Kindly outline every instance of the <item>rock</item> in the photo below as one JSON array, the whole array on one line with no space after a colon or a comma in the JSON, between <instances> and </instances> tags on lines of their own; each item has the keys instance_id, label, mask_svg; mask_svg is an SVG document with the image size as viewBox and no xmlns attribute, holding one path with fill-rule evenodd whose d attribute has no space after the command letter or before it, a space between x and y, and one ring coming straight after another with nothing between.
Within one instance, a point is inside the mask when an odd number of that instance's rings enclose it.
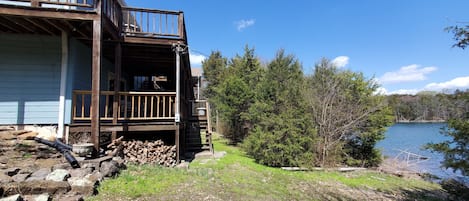
<instances>
[{"instance_id":1,"label":"rock","mask_svg":"<svg viewBox=\"0 0 469 201\"><path fill-rule=\"evenodd\" d=\"M10 131L15 130L15 128L11 126L0 126L0 131Z\"/></svg>"},{"instance_id":2,"label":"rock","mask_svg":"<svg viewBox=\"0 0 469 201\"><path fill-rule=\"evenodd\" d=\"M19 170L18 174L27 174L31 175L32 173L36 171L36 168L32 166L27 166L29 167L22 167L20 171Z\"/></svg>"},{"instance_id":3,"label":"rock","mask_svg":"<svg viewBox=\"0 0 469 201\"><path fill-rule=\"evenodd\" d=\"M9 133L16 136L19 135L30 132L31 131L23 130L16 130L18 131L13 130L12 131L8 131L8 133Z\"/></svg>"},{"instance_id":4,"label":"rock","mask_svg":"<svg viewBox=\"0 0 469 201\"><path fill-rule=\"evenodd\" d=\"M176 168L184 169L188 169L189 167L189 162L182 161L180 164L176 165Z\"/></svg>"},{"instance_id":5,"label":"rock","mask_svg":"<svg viewBox=\"0 0 469 201\"><path fill-rule=\"evenodd\" d=\"M47 175L46 180L51 181L65 181L70 175L68 171L64 169L57 169Z\"/></svg>"},{"instance_id":6,"label":"rock","mask_svg":"<svg viewBox=\"0 0 469 201\"><path fill-rule=\"evenodd\" d=\"M34 201L49 201L50 199L50 198L49 194L45 193L40 195L34 196L33 200L34 198Z\"/></svg>"},{"instance_id":7,"label":"rock","mask_svg":"<svg viewBox=\"0 0 469 201\"><path fill-rule=\"evenodd\" d=\"M93 172L93 168L80 168L76 169L73 169L69 170L70 176L73 177L85 177L87 175L92 173Z\"/></svg>"},{"instance_id":8,"label":"rock","mask_svg":"<svg viewBox=\"0 0 469 201\"><path fill-rule=\"evenodd\" d=\"M20 168L15 167L13 168L9 168L4 171L5 174L9 176L13 176L17 174L20 170Z\"/></svg>"},{"instance_id":9,"label":"rock","mask_svg":"<svg viewBox=\"0 0 469 201\"><path fill-rule=\"evenodd\" d=\"M72 169L72 166L68 163L59 163L61 164L57 164L52 167L52 170L61 169Z\"/></svg>"},{"instance_id":10,"label":"rock","mask_svg":"<svg viewBox=\"0 0 469 201\"><path fill-rule=\"evenodd\" d=\"M102 162L99 171L106 177L111 177L115 175L119 172L118 163L115 161L111 161L113 160L109 161Z\"/></svg>"},{"instance_id":11,"label":"rock","mask_svg":"<svg viewBox=\"0 0 469 201\"><path fill-rule=\"evenodd\" d=\"M13 195L5 198L0 198L0 201L23 201L23 199L20 194L15 194L17 195Z\"/></svg>"},{"instance_id":12,"label":"rock","mask_svg":"<svg viewBox=\"0 0 469 201\"><path fill-rule=\"evenodd\" d=\"M7 164L9 160L10 159L6 156L0 156L0 163L3 164Z\"/></svg>"},{"instance_id":13,"label":"rock","mask_svg":"<svg viewBox=\"0 0 469 201\"><path fill-rule=\"evenodd\" d=\"M50 168L42 168L38 170L31 174L31 176L25 181L31 181L44 180L47 176L47 175L51 173Z\"/></svg>"},{"instance_id":14,"label":"rock","mask_svg":"<svg viewBox=\"0 0 469 201\"><path fill-rule=\"evenodd\" d=\"M29 132L27 133L21 134L17 136L17 139L20 140L34 140L34 138L39 134L36 132Z\"/></svg>"},{"instance_id":15,"label":"rock","mask_svg":"<svg viewBox=\"0 0 469 201\"><path fill-rule=\"evenodd\" d=\"M84 201L83 195L78 195L75 193L70 192L64 195L56 195L54 198L54 200L67 201Z\"/></svg>"},{"instance_id":16,"label":"rock","mask_svg":"<svg viewBox=\"0 0 469 201\"><path fill-rule=\"evenodd\" d=\"M4 183L8 183L13 181L13 178L5 174L0 174L0 184Z\"/></svg>"},{"instance_id":17,"label":"rock","mask_svg":"<svg viewBox=\"0 0 469 201\"><path fill-rule=\"evenodd\" d=\"M90 180L89 178L72 177L68 179L68 183L70 184L72 192L75 193L82 195L87 196L95 195L97 192L97 187L98 183L99 182Z\"/></svg>"},{"instance_id":18,"label":"rock","mask_svg":"<svg viewBox=\"0 0 469 201\"><path fill-rule=\"evenodd\" d=\"M80 163L80 167L85 168L92 168L94 170L98 169L99 165L98 163Z\"/></svg>"},{"instance_id":19,"label":"rock","mask_svg":"<svg viewBox=\"0 0 469 201\"><path fill-rule=\"evenodd\" d=\"M104 177L104 176L101 172L97 171L96 171L91 174L86 175L85 178L87 178L91 181L99 182L103 181Z\"/></svg>"},{"instance_id":20,"label":"rock","mask_svg":"<svg viewBox=\"0 0 469 201\"><path fill-rule=\"evenodd\" d=\"M26 180L31 174L29 173L19 173L21 174L14 175L12 178L14 182L22 182Z\"/></svg>"},{"instance_id":21,"label":"rock","mask_svg":"<svg viewBox=\"0 0 469 201\"><path fill-rule=\"evenodd\" d=\"M2 132L0 135L0 140L9 140L16 139L16 135L12 134L12 132Z\"/></svg>"},{"instance_id":22,"label":"rock","mask_svg":"<svg viewBox=\"0 0 469 201\"><path fill-rule=\"evenodd\" d=\"M31 181L25 182L14 182L6 184L3 185L4 191L4 195L12 195L21 193L22 194L31 194L29 195L48 193L49 195L60 194L64 194L71 190L71 188L68 182L62 181L56 182L58 181L35 180Z\"/></svg>"}]
</instances>

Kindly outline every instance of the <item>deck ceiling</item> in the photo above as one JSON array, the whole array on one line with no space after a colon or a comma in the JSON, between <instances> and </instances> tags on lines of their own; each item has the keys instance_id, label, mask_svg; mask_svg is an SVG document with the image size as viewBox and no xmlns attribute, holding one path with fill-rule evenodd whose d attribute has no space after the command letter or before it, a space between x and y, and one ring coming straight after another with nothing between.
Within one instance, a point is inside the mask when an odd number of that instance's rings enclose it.
<instances>
[{"instance_id":1,"label":"deck ceiling","mask_svg":"<svg viewBox=\"0 0 469 201\"><path fill-rule=\"evenodd\" d=\"M20 16L0 15L0 33L23 34L35 34L57 36L61 35L62 30L67 32L73 37L85 39L87 38L91 38L92 34L92 22L90 21L69 20L63 19L53 19L36 17Z\"/></svg>"},{"instance_id":2,"label":"deck ceiling","mask_svg":"<svg viewBox=\"0 0 469 201\"><path fill-rule=\"evenodd\" d=\"M172 50L171 46L165 46L138 44L132 44L124 43L122 50L122 65L124 70L133 74L145 74L159 72L171 72L175 70L175 54Z\"/></svg>"}]
</instances>

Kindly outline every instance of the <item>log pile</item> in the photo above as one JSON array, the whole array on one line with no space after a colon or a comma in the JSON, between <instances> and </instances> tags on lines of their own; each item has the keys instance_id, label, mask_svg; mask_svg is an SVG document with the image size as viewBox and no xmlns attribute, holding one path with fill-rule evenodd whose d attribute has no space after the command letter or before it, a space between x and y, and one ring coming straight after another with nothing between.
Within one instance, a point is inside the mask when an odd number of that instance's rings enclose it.
<instances>
[{"instance_id":1,"label":"log pile","mask_svg":"<svg viewBox=\"0 0 469 201\"><path fill-rule=\"evenodd\" d=\"M126 163L147 164L154 164L166 166L171 167L177 165L176 154L177 150L175 145L171 146L165 145L162 140L150 141L133 140L129 141L123 141L122 136L108 145L109 150L107 155L115 156L119 156L123 158Z\"/></svg>"}]
</instances>

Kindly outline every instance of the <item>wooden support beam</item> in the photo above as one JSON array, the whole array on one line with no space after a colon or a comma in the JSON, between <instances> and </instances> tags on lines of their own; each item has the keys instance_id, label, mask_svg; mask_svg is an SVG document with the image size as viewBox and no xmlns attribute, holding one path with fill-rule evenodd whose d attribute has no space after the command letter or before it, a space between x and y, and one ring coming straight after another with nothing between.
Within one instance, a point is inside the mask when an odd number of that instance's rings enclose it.
<instances>
[{"instance_id":1,"label":"wooden support beam","mask_svg":"<svg viewBox=\"0 0 469 201\"><path fill-rule=\"evenodd\" d=\"M50 35L55 35L57 34L53 32L39 23L36 22L31 19L25 18L25 20L37 27L43 31L49 34Z\"/></svg>"},{"instance_id":2,"label":"wooden support beam","mask_svg":"<svg viewBox=\"0 0 469 201\"><path fill-rule=\"evenodd\" d=\"M91 134L92 142L94 145L95 153L99 153L100 142L99 144L100 134L100 84L101 68L102 46L102 22L101 17L93 21L93 30L92 53L92 84L91 107ZM98 15L101 15L101 1L98 1L97 4L98 11Z\"/></svg>"},{"instance_id":3,"label":"wooden support beam","mask_svg":"<svg viewBox=\"0 0 469 201\"><path fill-rule=\"evenodd\" d=\"M176 153L176 159L179 164L180 160L180 131L181 127L178 123L178 125L176 125L175 136Z\"/></svg>"},{"instance_id":4,"label":"wooden support beam","mask_svg":"<svg viewBox=\"0 0 469 201\"><path fill-rule=\"evenodd\" d=\"M114 85L114 89L113 110L113 124L117 124L118 123L119 111L120 111L119 106L120 97L119 96L120 87L121 71L121 60L122 52L121 43L117 43L116 45L115 52L115 62ZM113 130L112 135L112 140L115 140L117 136L117 132Z\"/></svg>"},{"instance_id":5,"label":"wooden support beam","mask_svg":"<svg viewBox=\"0 0 469 201\"><path fill-rule=\"evenodd\" d=\"M84 20L100 20L100 16L96 13L92 11L83 11L59 10L52 8L29 8L10 6L0 6L0 13L7 15L18 16L42 17L47 18L63 19Z\"/></svg>"},{"instance_id":6,"label":"wooden support beam","mask_svg":"<svg viewBox=\"0 0 469 201\"><path fill-rule=\"evenodd\" d=\"M88 38L88 35L87 35L78 29L68 21L66 20L61 20L63 24L64 23L72 32L76 32L82 36L82 37L87 38Z\"/></svg>"}]
</instances>

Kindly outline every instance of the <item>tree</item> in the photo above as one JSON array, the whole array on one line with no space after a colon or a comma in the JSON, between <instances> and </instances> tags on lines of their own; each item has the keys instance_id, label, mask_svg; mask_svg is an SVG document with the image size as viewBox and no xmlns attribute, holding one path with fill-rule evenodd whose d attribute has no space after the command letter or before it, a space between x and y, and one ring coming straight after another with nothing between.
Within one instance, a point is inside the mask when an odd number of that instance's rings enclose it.
<instances>
[{"instance_id":1,"label":"tree","mask_svg":"<svg viewBox=\"0 0 469 201\"><path fill-rule=\"evenodd\" d=\"M458 47L464 49L469 45L469 25L465 25L467 26L450 26L444 29L448 32L450 32L454 34L454 36L453 37L456 42L453 46L454 47Z\"/></svg>"},{"instance_id":2,"label":"tree","mask_svg":"<svg viewBox=\"0 0 469 201\"><path fill-rule=\"evenodd\" d=\"M313 152L312 148L314 137L314 133L308 122L305 112L305 105L301 90L304 83L304 77L301 66L297 59L292 55L285 55L284 50L280 50L272 61L268 65L263 78L257 88L255 103L251 106L249 114L251 122L255 125L253 130L245 140L243 146L247 154L254 158L259 163L275 167L284 166L311 166L313 159Z\"/></svg>"},{"instance_id":3,"label":"tree","mask_svg":"<svg viewBox=\"0 0 469 201\"><path fill-rule=\"evenodd\" d=\"M227 67L227 58L223 57L220 51L213 51L209 57L209 58L202 62L202 66L204 74L205 79L207 80L207 84L205 88L205 93L206 97L210 99L216 96L216 89L215 91L216 86L218 86L223 79L223 76Z\"/></svg>"},{"instance_id":4,"label":"tree","mask_svg":"<svg viewBox=\"0 0 469 201\"><path fill-rule=\"evenodd\" d=\"M452 138L440 143L430 143L425 146L425 148L434 151L442 153L444 156L444 160L441 165L446 168L453 168L454 172L459 169L464 176L469 176L469 123L467 120L459 119L453 119L448 121L448 125L447 128L442 129L441 133L446 136Z\"/></svg>"},{"instance_id":5,"label":"tree","mask_svg":"<svg viewBox=\"0 0 469 201\"><path fill-rule=\"evenodd\" d=\"M227 127L223 132L226 138L230 140L230 142L235 144L242 141L248 134L252 126L249 116L249 109L255 101L255 92L257 85L262 78L263 70L261 67L259 59L254 55L254 49L246 46L243 56L238 55L231 59L226 70L224 71L222 80L218 78L218 83L214 86L215 94L212 100L220 114L221 118Z\"/></svg>"},{"instance_id":6,"label":"tree","mask_svg":"<svg viewBox=\"0 0 469 201\"><path fill-rule=\"evenodd\" d=\"M384 134L386 130L393 122L393 118L392 111L390 107L384 107L369 115L366 121L361 124L350 138L345 145L344 161L347 165L354 166L371 167L379 165L381 163L382 159L380 150L376 149L375 146L379 141L385 138Z\"/></svg>"},{"instance_id":7,"label":"tree","mask_svg":"<svg viewBox=\"0 0 469 201\"><path fill-rule=\"evenodd\" d=\"M374 94L379 86L371 79L366 79L363 74L339 69L332 64L329 60L323 59L320 63L316 64L314 74L308 78L305 96L309 107L312 123L316 127L318 139L316 146L316 150L317 156L316 160L320 166L329 166L338 164L343 154L343 148L346 142L357 136L364 136L366 132L360 131L360 126L365 124L369 119L371 115L375 114L386 106L383 97ZM379 136L375 139L378 140Z\"/></svg>"}]
</instances>

